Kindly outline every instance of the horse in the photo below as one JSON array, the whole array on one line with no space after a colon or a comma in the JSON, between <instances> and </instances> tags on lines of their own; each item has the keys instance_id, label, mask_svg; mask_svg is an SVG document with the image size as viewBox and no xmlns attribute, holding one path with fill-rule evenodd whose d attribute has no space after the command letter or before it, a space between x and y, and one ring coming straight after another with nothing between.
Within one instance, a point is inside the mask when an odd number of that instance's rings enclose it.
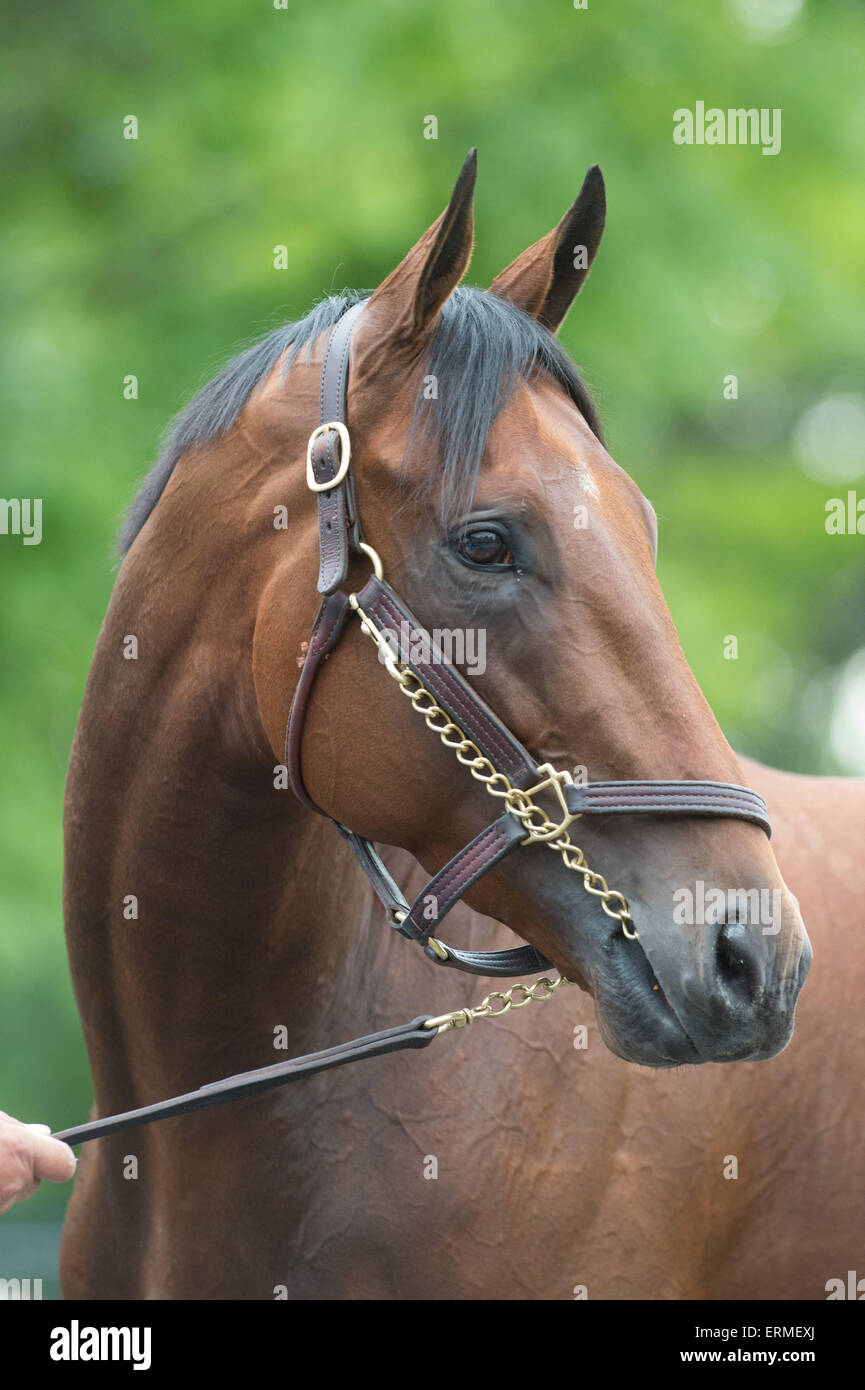
<instances>
[{"instance_id":1,"label":"horse","mask_svg":"<svg viewBox=\"0 0 865 1390\"><path fill-rule=\"evenodd\" d=\"M356 859L327 817L376 843L391 874L420 885L490 820L485 790L424 727L355 621L319 671L302 730L302 780L321 817L293 795L285 776L285 731L316 612L317 508L304 469L328 333L357 304L346 407L357 502L370 547L350 554L349 585L362 585L374 557L428 628L485 633L485 660L470 681L538 760L602 777L747 782L768 799L774 838L743 818L604 814L578 819L580 853L629 910L616 912L540 840L521 846L470 887L450 926L471 947L512 944L514 932L575 985L542 1004L523 992L494 991L480 1021L416 1055L389 1055L281 1090L103 1138L84 1150L61 1239L63 1296L94 1299L812 1298L861 1257L862 1217L852 1215L851 1175L864 1152L854 1104L854 1027L863 974L853 938L856 831L865 824L863 784L790 776L735 758L689 668L656 576L657 520L649 502L607 452L591 395L555 336L600 246L607 201L597 165L558 224L481 290L462 285L472 251L475 153L470 154L444 211L372 294L335 294L234 358L183 412L126 518L120 567L87 682L66 785L64 907L70 965L101 1116L393 1023L416 1005L440 1014L477 1005L478 980L432 964L384 922ZM735 906L683 921L673 895L698 881L723 893L738 887L776 903L771 925L751 923ZM803 914L828 962L805 990L793 1046L795 1009L812 957Z\"/></svg>"}]
</instances>

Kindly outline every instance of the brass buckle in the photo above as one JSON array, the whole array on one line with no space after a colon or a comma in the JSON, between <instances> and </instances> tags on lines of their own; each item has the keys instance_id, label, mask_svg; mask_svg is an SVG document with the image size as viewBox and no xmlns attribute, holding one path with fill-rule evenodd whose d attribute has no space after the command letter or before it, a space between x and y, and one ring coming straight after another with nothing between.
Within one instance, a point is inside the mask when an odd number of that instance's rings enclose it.
<instances>
[{"instance_id":1,"label":"brass buckle","mask_svg":"<svg viewBox=\"0 0 865 1390\"><path fill-rule=\"evenodd\" d=\"M349 467L351 454L349 433L345 425L337 420L319 425L310 436L307 448L307 484L310 490L317 493L324 492L336 487L345 479ZM317 439L332 431L336 432L340 440L340 461L338 471L332 479L319 483L315 477L312 458L312 448Z\"/></svg>"},{"instance_id":2,"label":"brass buckle","mask_svg":"<svg viewBox=\"0 0 865 1390\"><path fill-rule=\"evenodd\" d=\"M530 829L526 839L520 843L544 842L555 839L574 821L580 817L581 813L572 813L568 807L563 788L574 783L570 771L555 769L550 763L537 766L536 771L546 775L537 784L525 790L521 789L522 795L530 798L549 787L554 788L563 819L552 828L546 831Z\"/></svg>"}]
</instances>

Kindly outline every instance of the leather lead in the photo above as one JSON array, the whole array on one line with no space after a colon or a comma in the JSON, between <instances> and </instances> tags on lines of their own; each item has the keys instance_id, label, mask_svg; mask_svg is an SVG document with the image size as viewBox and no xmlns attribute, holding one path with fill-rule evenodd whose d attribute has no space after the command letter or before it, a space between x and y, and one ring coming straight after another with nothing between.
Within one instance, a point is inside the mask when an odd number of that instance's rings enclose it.
<instances>
[{"instance_id":1,"label":"leather lead","mask_svg":"<svg viewBox=\"0 0 865 1390\"><path fill-rule=\"evenodd\" d=\"M437 1035L435 1028L424 1027L431 1015L422 1015L406 1024L379 1031L316 1053L232 1076L203 1086L197 1090L147 1106L96 1120L74 1128L54 1133L52 1137L70 1144L87 1142L125 1129L255 1095L313 1074L353 1062L408 1048L416 1049L428 1046Z\"/></svg>"}]
</instances>

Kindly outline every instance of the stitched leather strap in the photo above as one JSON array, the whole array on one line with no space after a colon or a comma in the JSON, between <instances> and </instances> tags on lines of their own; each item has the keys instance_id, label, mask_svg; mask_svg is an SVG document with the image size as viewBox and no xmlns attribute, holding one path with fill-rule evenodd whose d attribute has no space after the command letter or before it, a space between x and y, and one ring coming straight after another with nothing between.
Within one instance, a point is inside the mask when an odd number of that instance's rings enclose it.
<instances>
[{"instance_id":1,"label":"stitched leather strap","mask_svg":"<svg viewBox=\"0 0 865 1390\"><path fill-rule=\"evenodd\" d=\"M565 799L570 811L585 814L665 814L729 817L748 820L759 826L771 837L771 827L765 802L762 797L751 789L735 784L699 781L600 781L583 785L575 784L565 787Z\"/></svg>"},{"instance_id":2,"label":"stitched leather strap","mask_svg":"<svg viewBox=\"0 0 865 1390\"><path fill-rule=\"evenodd\" d=\"M53 1137L70 1144L83 1143L121 1130L254 1095L289 1083L303 1077L353 1062L408 1048L416 1049L428 1046L437 1035L436 1029L423 1027L430 1015L422 1015L407 1023L376 1032L325 1050L209 1083L192 1092L55 1133Z\"/></svg>"},{"instance_id":3,"label":"stitched leather strap","mask_svg":"<svg viewBox=\"0 0 865 1390\"><path fill-rule=\"evenodd\" d=\"M455 904L474 883L506 855L519 845L526 833L520 821L508 812L481 832L434 875L417 898L402 926L405 934L425 947L431 935L436 935L439 924Z\"/></svg>"},{"instance_id":4,"label":"stitched leather strap","mask_svg":"<svg viewBox=\"0 0 865 1390\"><path fill-rule=\"evenodd\" d=\"M356 547L360 534L353 480L349 469L345 479L329 490L318 492L320 564L317 588L322 594L331 594L345 582L352 546ZM361 301L350 308L332 328L326 342L323 359L319 400L319 423L344 422L351 334L365 301ZM314 442L311 452L312 471L317 482L322 483L336 476L341 460L339 437L335 431L329 431Z\"/></svg>"},{"instance_id":5,"label":"stitched leather strap","mask_svg":"<svg viewBox=\"0 0 865 1390\"><path fill-rule=\"evenodd\" d=\"M454 721L494 764L516 785L527 785L537 780L535 761L532 756L499 719L470 684L445 658L411 612L386 583L372 576L358 596L361 605L387 634L399 656L423 682Z\"/></svg>"},{"instance_id":6,"label":"stitched leather strap","mask_svg":"<svg viewBox=\"0 0 865 1390\"><path fill-rule=\"evenodd\" d=\"M458 968L472 974L500 977L522 976L551 968L551 963L531 945L491 952L460 951L439 941L436 933L443 918L476 881L521 843L526 833L520 821L510 813L506 813L482 831L450 860L427 884L414 903L400 930L423 946L427 956L437 964ZM437 945L428 944L434 934Z\"/></svg>"},{"instance_id":7,"label":"stitched leather strap","mask_svg":"<svg viewBox=\"0 0 865 1390\"><path fill-rule=\"evenodd\" d=\"M429 958L437 964L458 968L472 974L500 978L526 975L552 968L550 962L530 945L492 952L460 951L437 940L438 950L427 943L442 919L471 886L496 863L519 844L525 833L517 819L508 813L487 827L444 866L425 886L411 907L384 865L373 844L333 819L332 823L349 845L386 910L392 927L402 935L421 944ZM428 922L425 916L433 898L434 918Z\"/></svg>"},{"instance_id":8,"label":"stitched leather strap","mask_svg":"<svg viewBox=\"0 0 865 1390\"><path fill-rule=\"evenodd\" d=\"M425 948L425 954L442 966L458 969L463 972L479 976L498 978L509 978L540 973L553 968L551 962L534 947L527 945L521 947L491 952L475 952L460 950L440 942L446 954L445 959L435 956L431 947Z\"/></svg>"},{"instance_id":9,"label":"stitched leather strap","mask_svg":"<svg viewBox=\"0 0 865 1390\"><path fill-rule=\"evenodd\" d=\"M300 676L291 705L285 736L285 762L291 787L297 797L311 810L324 814L308 795L302 776L302 736L306 711L312 687L321 665L336 645L342 633L348 609L348 597L340 591L323 599L311 633Z\"/></svg>"},{"instance_id":10,"label":"stitched leather strap","mask_svg":"<svg viewBox=\"0 0 865 1390\"><path fill-rule=\"evenodd\" d=\"M338 821L332 820L333 825L341 836L348 844L360 864L370 883L386 910L394 928L404 935L410 935L403 928L402 922L396 920L397 913L402 918L407 918L410 911L409 903L385 866L372 842L350 830Z\"/></svg>"}]
</instances>

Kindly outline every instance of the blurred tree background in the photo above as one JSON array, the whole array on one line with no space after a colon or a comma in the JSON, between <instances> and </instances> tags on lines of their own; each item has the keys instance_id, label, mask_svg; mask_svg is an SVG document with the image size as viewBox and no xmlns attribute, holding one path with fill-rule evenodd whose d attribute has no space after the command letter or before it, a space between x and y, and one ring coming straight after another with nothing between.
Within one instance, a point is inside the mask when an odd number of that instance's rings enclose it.
<instances>
[{"instance_id":1,"label":"blurred tree background","mask_svg":"<svg viewBox=\"0 0 865 1390\"><path fill-rule=\"evenodd\" d=\"M377 284L442 207L469 146L478 145L477 250L468 281L481 285L560 218L591 162L600 162L608 187L608 230L593 273L562 334L597 396L611 452L653 500L661 519L659 573L690 662L734 747L791 770L865 773L865 538L826 534L826 500L865 490L865 259L865 38L861 0L724 0L717 5L557 0L442 0L421 7L402 0L284 0L65 0L7 0L0 129L5 168L2 236L2 496L43 498L42 544L0 534L0 1107L57 1126L83 1118L91 1101L89 1075L67 972L61 925L61 809L65 767L89 660L114 577L114 532L170 416L247 339L302 313L322 292ZM696 104L782 109L782 150L673 144L673 111ZM0 1222L0 1275L45 1274L68 1190L50 1188ZM288 246L288 269L273 268L275 245ZM137 401L122 394L129 373L140 381ZM138 139L122 136L128 115L138 118ZM727 636L738 637L738 659L724 659ZM738 400L723 397L728 376L738 377ZM437 117L437 139L424 138L426 117Z\"/></svg>"}]
</instances>

